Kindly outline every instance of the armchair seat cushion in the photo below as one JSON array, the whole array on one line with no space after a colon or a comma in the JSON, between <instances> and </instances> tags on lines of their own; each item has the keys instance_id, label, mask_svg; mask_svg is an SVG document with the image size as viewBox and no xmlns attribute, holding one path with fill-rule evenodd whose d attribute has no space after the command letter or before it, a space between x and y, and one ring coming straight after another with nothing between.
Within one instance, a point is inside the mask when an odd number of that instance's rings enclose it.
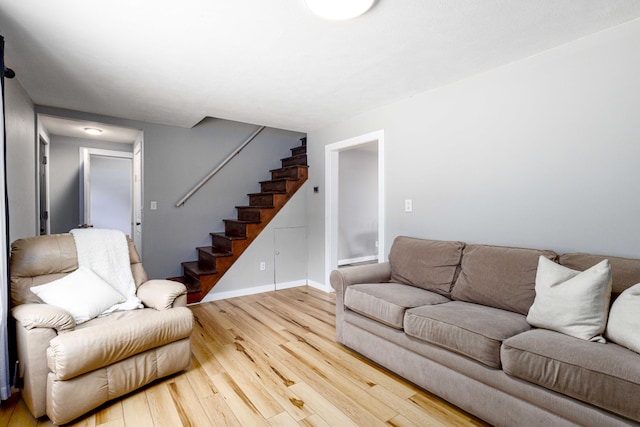
<instances>
[{"instance_id":1,"label":"armchair seat cushion","mask_svg":"<svg viewBox=\"0 0 640 427\"><path fill-rule=\"evenodd\" d=\"M192 312L184 306L169 310L159 311L152 309L144 309L116 313L89 321L72 331L59 335L51 340L47 353L47 364L56 380L67 380L83 374L115 363L151 349L189 337L192 329Z\"/></svg>"}]
</instances>

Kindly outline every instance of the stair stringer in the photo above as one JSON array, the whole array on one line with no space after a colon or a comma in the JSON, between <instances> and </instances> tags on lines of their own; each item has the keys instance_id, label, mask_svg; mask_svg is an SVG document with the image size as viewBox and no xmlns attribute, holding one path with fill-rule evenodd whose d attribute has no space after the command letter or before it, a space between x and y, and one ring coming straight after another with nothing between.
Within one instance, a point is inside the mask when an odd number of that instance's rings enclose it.
<instances>
[{"instance_id":1,"label":"stair stringer","mask_svg":"<svg viewBox=\"0 0 640 427\"><path fill-rule=\"evenodd\" d=\"M276 228L293 227L306 227L307 221L306 185L303 183L299 190L295 193L237 259L220 278L213 288L204 296L200 302L206 302L275 290L274 252L275 248L274 235ZM265 271L259 271L259 264L262 260L267 263Z\"/></svg>"}]
</instances>

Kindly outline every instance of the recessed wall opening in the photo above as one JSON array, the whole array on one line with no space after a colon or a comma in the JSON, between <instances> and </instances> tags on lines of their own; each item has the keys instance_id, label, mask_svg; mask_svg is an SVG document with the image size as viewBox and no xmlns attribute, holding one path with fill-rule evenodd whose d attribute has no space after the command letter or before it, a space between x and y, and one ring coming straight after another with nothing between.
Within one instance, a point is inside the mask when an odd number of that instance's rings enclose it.
<instances>
[{"instance_id":1,"label":"recessed wall opening","mask_svg":"<svg viewBox=\"0 0 640 427\"><path fill-rule=\"evenodd\" d=\"M385 262L384 221L384 131L381 130L325 146L325 175L327 192L325 198L325 284L329 290L329 274L340 265L367 262Z\"/></svg>"}]
</instances>

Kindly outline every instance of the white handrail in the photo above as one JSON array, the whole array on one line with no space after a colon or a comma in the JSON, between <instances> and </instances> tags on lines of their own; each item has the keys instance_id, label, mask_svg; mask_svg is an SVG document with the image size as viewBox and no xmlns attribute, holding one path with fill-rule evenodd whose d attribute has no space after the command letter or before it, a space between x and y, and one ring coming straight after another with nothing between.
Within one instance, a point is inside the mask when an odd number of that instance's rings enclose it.
<instances>
[{"instance_id":1,"label":"white handrail","mask_svg":"<svg viewBox=\"0 0 640 427\"><path fill-rule=\"evenodd\" d=\"M225 159L212 171L204 178L191 190L175 205L176 208L180 207L194 194L216 174L234 157L256 137L260 133L265 129L265 125L260 127L232 153Z\"/></svg>"}]
</instances>

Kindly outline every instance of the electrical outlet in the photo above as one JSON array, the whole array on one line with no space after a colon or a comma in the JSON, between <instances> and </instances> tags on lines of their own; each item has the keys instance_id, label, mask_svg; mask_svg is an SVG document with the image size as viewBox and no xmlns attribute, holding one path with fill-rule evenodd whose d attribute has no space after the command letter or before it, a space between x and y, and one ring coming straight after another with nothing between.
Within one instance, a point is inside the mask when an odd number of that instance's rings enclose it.
<instances>
[{"instance_id":1,"label":"electrical outlet","mask_svg":"<svg viewBox=\"0 0 640 427\"><path fill-rule=\"evenodd\" d=\"M260 271L265 271L266 269L266 262L262 261L259 266Z\"/></svg>"},{"instance_id":2,"label":"electrical outlet","mask_svg":"<svg viewBox=\"0 0 640 427\"><path fill-rule=\"evenodd\" d=\"M405 212L412 212L412 200L410 199L406 199L405 202Z\"/></svg>"}]
</instances>

